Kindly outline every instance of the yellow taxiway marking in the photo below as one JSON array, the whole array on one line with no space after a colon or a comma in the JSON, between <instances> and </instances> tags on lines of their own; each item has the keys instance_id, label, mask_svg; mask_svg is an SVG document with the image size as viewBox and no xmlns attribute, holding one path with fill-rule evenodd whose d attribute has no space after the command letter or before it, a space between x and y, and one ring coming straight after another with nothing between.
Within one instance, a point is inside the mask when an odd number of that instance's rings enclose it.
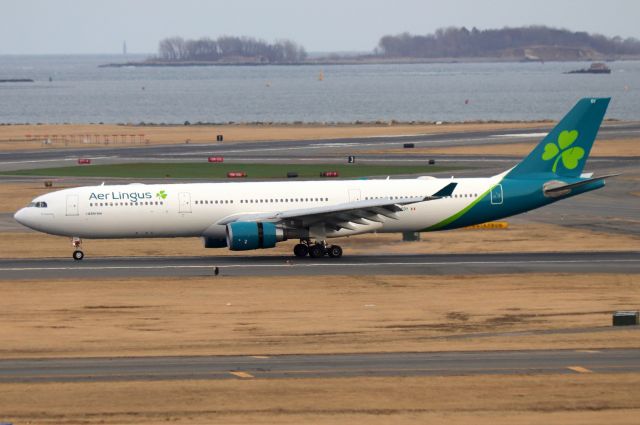
<instances>
[{"instance_id":1,"label":"yellow taxiway marking","mask_svg":"<svg viewBox=\"0 0 640 425\"><path fill-rule=\"evenodd\" d=\"M232 371L228 373L240 378L247 379L254 378L254 376L248 373L240 371Z\"/></svg>"},{"instance_id":2,"label":"yellow taxiway marking","mask_svg":"<svg viewBox=\"0 0 640 425\"><path fill-rule=\"evenodd\" d=\"M599 353L602 351L594 350L575 350L576 352L583 353Z\"/></svg>"},{"instance_id":3,"label":"yellow taxiway marking","mask_svg":"<svg viewBox=\"0 0 640 425\"><path fill-rule=\"evenodd\" d=\"M271 358L269 356L255 355L253 356L249 356L256 359L267 359Z\"/></svg>"},{"instance_id":4,"label":"yellow taxiway marking","mask_svg":"<svg viewBox=\"0 0 640 425\"><path fill-rule=\"evenodd\" d=\"M579 366L570 366L566 368L568 369L578 373L592 373L592 371L586 368Z\"/></svg>"}]
</instances>

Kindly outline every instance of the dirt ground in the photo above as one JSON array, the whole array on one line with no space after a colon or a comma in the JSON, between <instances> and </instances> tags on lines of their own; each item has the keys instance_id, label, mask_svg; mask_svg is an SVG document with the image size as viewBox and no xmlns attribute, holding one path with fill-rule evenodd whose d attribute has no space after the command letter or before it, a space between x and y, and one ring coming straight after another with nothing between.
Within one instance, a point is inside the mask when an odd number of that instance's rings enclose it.
<instances>
[{"instance_id":1,"label":"dirt ground","mask_svg":"<svg viewBox=\"0 0 640 425\"><path fill-rule=\"evenodd\" d=\"M48 281L0 281L0 358L102 356L249 354L472 350L559 348L640 347L637 329L611 328L611 311L636 308L640 305L640 275L546 274L475 276L316 276L306 279L298 277L234 277L224 269L219 277L169 278L72 279Z\"/></svg>"},{"instance_id":2,"label":"dirt ground","mask_svg":"<svg viewBox=\"0 0 640 425\"><path fill-rule=\"evenodd\" d=\"M546 274L479 276L366 276L247 278L234 277L223 270L222 275L175 279L109 279L0 282L0 358L34 357L238 354L472 350L553 348L585 349L640 346L637 329L611 329L611 312L640 306L640 276L618 274ZM516 375L515 376L481 376L189 381L25 384L0 384L0 422L57 424L253 423L328 424L338 423L402 424L427 423L466 424L636 424L640 407L637 391L640 374ZM341 239L340 243L349 254L378 252L381 246L398 253L496 251L638 250L638 237L600 233L517 219L505 230L464 230L423 234L421 242L401 243L399 235L371 235ZM470 126L418 126L254 127L246 126L208 127L32 126L0 126L0 150L42 148L41 142L24 142L25 134L101 134L144 133L151 143L206 142L223 132L225 142L425 133L470 130ZM85 241L84 249L88 256L139 255L227 255L229 250L204 250L197 239ZM68 257L71 251L68 239L28 232L1 232L0 257ZM46 189L38 183L0 185L0 214L13 212ZM593 150L595 155L638 155L637 142L619 140ZM526 154L532 145L521 143L488 147L485 153L466 147L458 153ZM289 241L272 250L252 252L261 255L290 255ZM516 124L492 125L484 128L515 128ZM520 127L537 127L545 124L531 123ZM58 143L42 149L65 147Z\"/></svg>"},{"instance_id":3,"label":"dirt ground","mask_svg":"<svg viewBox=\"0 0 640 425\"><path fill-rule=\"evenodd\" d=\"M424 148L402 149L371 150L367 153L386 154L429 154L462 155L521 156L523 157L530 153L538 143L537 141L529 143L515 143L474 145L443 147L434 147ZM590 156L598 157L609 156L619 156L623 157L636 156L640 156L640 139L630 139L612 140L598 140L593 146Z\"/></svg>"},{"instance_id":4,"label":"dirt ground","mask_svg":"<svg viewBox=\"0 0 640 425\"><path fill-rule=\"evenodd\" d=\"M360 378L273 380L252 380L82 383L41 384L0 384L0 420L10 420L18 424L155 424L162 423L191 424L334 424L338 423L395 424L533 425L544 424L582 425L597 424L637 424L640 402L637 392L640 374L553 375Z\"/></svg>"},{"instance_id":5,"label":"dirt ground","mask_svg":"<svg viewBox=\"0 0 640 425\"><path fill-rule=\"evenodd\" d=\"M250 141L296 140L409 135L500 129L524 129L545 126L551 126L552 122L529 122L527 123L470 123L437 125L433 124L355 125L232 125L210 126L130 126L86 124L52 125L20 125L0 126L0 151L27 149L54 149L70 147L80 147L93 148L108 145L166 144L185 143L214 143L218 134L224 135L224 143ZM44 135L49 136L50 144L43 144Z\"/></svg>"}]
</instances>

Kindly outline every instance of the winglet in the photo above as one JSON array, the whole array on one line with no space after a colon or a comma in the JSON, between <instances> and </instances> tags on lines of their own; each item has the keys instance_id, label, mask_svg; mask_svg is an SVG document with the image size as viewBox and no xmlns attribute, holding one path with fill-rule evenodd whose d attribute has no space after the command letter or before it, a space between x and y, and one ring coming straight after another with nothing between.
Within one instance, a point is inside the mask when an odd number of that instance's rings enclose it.
<instances>
[{"instance_id":1,"label":"winglet","mask_svg":"<svg viewBox=\"0 0 640 425\"><path fill-rule=\"evenodd\" d=\"M439 199L445 197L451 196L453 192L458 184L459 183L453 182L455 183L450 183L446 186L434 194L430 196L425 197L424 199L425 201L430 200Z\"/></svg>"}]
</instances>

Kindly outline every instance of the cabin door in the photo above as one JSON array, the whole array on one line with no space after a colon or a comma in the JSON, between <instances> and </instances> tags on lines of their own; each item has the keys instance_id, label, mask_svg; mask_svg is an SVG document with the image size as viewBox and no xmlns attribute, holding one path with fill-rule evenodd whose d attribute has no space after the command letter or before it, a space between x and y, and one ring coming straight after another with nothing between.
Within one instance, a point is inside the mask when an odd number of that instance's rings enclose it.
<instances>
[{"instance_id":1,"label":"cabin door","mask_svg":"<svg viewBox=\"0 0 640 425\"><path fill-rule=\"evenodd\" d=\"M78 216L79 214L78 199L79 198L77 194L66 195L66 216Z\"/></svg>"},{"instance_id":2,"label":"cabin door","mask_svg":"<svg viewBox=\"0 0 640 425\"><path fill-rule=\"evenodd\" d=\"M494 205L502 205L503 201L503 194L502 185L498 183L491 191L491 204Z\"/></svg>"},{"instance_id":3,"label":"cabin door","mask_svg":"<svg viewBox=\"0 0 640 425\"><path fill-rule=\"evenodd\" d=\"M349 202L361 201L361 193L360 189L349 189Z\"/></svg>"},{"instance_id":4,"label":"cabin door","mask_svg":"<svg viewBox=\"0 0 640 425\"><path fill-rule=\"evenodd\" d=\"M186 192L183 192L179 193L179 213L190 213L192 212L191 205L190 193Z\"/></svg>"}]
</instances>

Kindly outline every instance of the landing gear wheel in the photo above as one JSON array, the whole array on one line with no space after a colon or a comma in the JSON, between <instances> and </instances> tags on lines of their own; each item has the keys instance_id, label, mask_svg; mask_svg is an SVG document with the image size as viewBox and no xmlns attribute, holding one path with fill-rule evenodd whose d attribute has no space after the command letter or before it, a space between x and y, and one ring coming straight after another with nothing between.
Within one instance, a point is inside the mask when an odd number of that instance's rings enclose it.
<instances>
[{"instance_id":1,"label":"landing gear wheel","mask_svg":"<svg viewBox=\"0 0 640 425\"><path fill-rule=\"evenodd\" d=\"M79 261L83 259L84 257L84 253L80 250L75 250L72 255L74 260Z\"/></svg>"},{"instance_id":2,"label":"landing gear wheel","mask_svg":"<svg viewBox=\"0 0 640 425\"><path fill-rule=\"evenodd\" d=\"M328 250L328 255L333 258L339 258L341 257L343 252L341 247L337 245L332 245Z\"/></svg>"},{"instance_id":3,"label":"landing gear wheel","mask_svg":"<svg viewBox=\"0 0 640 425\"><path fill-rule=\"evenodd\" d=\"M312 245L309 249L309 256L312 258L320 258L324 256L326 252L324 246L323 246L319 244L314 244L316 245Z\"/></svg>"},{"instance_id":4,"label":"landing gear wheel","mask_svg":"<svg viewBox=\"0 0 640 425\"><path fill-rule=\"evenodd\" d=\"M296 257L306 257L309 252L309 247L305 244L300 243L300 244L295 245L293 252Z\"/></svg>"}]
</instances>

